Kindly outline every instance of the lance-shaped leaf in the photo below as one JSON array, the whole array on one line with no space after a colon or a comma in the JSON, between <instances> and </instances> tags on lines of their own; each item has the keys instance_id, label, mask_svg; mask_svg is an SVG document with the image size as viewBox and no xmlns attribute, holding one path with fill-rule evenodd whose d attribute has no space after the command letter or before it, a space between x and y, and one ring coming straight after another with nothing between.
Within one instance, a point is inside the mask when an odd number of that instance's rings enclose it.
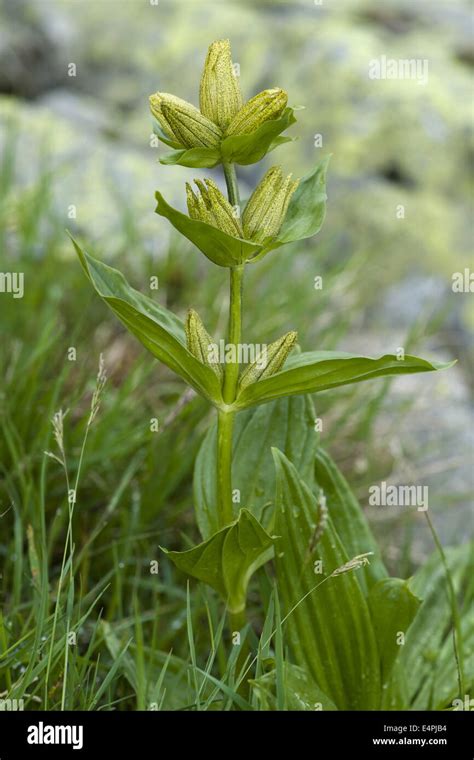
<instances>
[{"instance_id":1,"label":"lance-shaped leaf","mask_svg":"<svg viewBox=\"0 0 474 760\"><path fill-rule=\"evenodd\" d=\"M239 393L235 404L235 408L244 408L283 396L304 393L312 393L388 375L407 374L445 369L452 366L454 362L443 363L431 362L414 356L406 355L402 360L393 355L385 355L377 359L341 352L314 351L301 353L290 357L287 361L283 370L270 377L248 386Z\"/></svg>"},{"instance_id":2,"label":"lance-shaped leaf","mask_svg":"<svg viewBox=\"0 0 474 760\"><path fill-rule=\"evenodd\" d=\"M366 597L369 589L379 580L386 578L388 574L382 560L379 548L360 505L344 477L328 453L319 446L314 457L314 472L317 486L323 490L332 521L347 553L352 557L371 550L372 554L369 564L361 568L358 572L358 580ZM299 468L295 462L300 475L304 478Z\"/></svg>"},{"instance_id":3,"label":"lance-shaped leaf","mask_svg":"<svg viewBox=\"0 0 474 760\"><path fill-rule=\"evenodd\" d=\"M335 571L346 565L350 559L334 528L330 515L324 531L318 541L314 540L317 524L318 504L315 496L300 478L294 466L280 451L273 449L276 473L276 495L275 558L278 589L284 604L287 629L296 663L309 671L319 687L339 709L378 709L381 696L379 657L375 635L368 608L357 577L358 569L349 569L334 576Z\"/></svg>"},{"instance_id":4,"label":"lance-shaped leaf","mask_svg":"<svg viewBox=\"0 0 474 760\"><path fill-rule=\"evenodd\" d=\"M386 684L390 676L395 659L405 644L405 636L417 612L421 602L412 592L407 581L397 578L385 578L376 583L372 588L369 595L369 606L376 637L381 658L381 666L382 684Z\"/></svg>"},{"instance_id":5,"label":"lance-shaped leaf","mask_svg":"<svg viewBox=\"0 0 474 760\"><path fill-rule=\"evenodd\" d=\"M212 586L227 603L230 612L235 613L244 610L248 583L253 573L273 556L273 539L263 528L255 517L245 509L241 509L237 520L214 534L206 541L184 552L163 550L178 568L189 575Z\"/></svg>"},{"instance_id":6,"label":"lance-shaped leaf","mask_svg":"<svg viewBox=\"0 0 474 760\"><path fill-rule=\"evenodd\" d=\"M283 665L283 673L282 680L287 711L306 711L325 710L333 711L337 709L333 703L310 678L304 669L285 661ZM275 669L258 678L249 681L255 690L260 702L260 710L278 710L276 691L277 683L277 673Z\"/></svg>"},{"instance_id":7,"label":"lance-shaped leaf","mask_svg":"<svg viewBox=\"0 0 474 760\"><path fill-rule=\"evenodd\" d=\"M257 253L261 250L261 246L237 237L232 236L221 230L204 222L193 219L170 206L158 191L155 196L158 202L156 209L156 213L167 218L176 229L193 243L212 261L219 266L228 267L236 266Z\"/></svg>"},{"instance_id":8,"label":"lance-shaped leaf","mask_svg":"<svg viewBox=\"0 0 474 760\"><path fill-rule=\"evenodd\" d=\"M84 251L75 240L71 238L77 254L87 276L98 294L119 318L131 333L135 335L152 354L185 380L192 387L212 403L222 403L221 387L217 376L211 368L199 362L187 349L183 323L174 314L131 287L119 271L97 260Z\"/></svg>"},{"instance_id":9,"label":"lance-shaped leaf","mask_svg":"<svg viewBox=\"0 0 474 760\"><path fill-rule=\"evenodd\" d=\"M294 462L299 472L310 486L313 482L314 459L318 442L318 435L314 430L315 410L310 396L304 396L278 400L267 405L246 410L236 415L233 434L232 487L240 490L240 506L247 508L267 529L273 518L275 475L271 447L278 447ZM217 425L215 422L209 429L203 441L195 463L194 476L194 502L197 522L203 538L207 538L218 529L217 516L215 506L218 502L217 485Z\"/></svg>"},{"instance_id":10,"label":"lance-shaped leaf","mask_svg":"<svg viewBox=\"0 0 474 760\"><path fill-rule=\"evenodd\" d=\"M459 601L464 598L464 606L462 610L462 636L458 644L458 662L453 644L453 615L450 597L450 590L445 568L437 550L409 581L410 591L423 600L419 610L408 631L405 642L394 664L391 687L387 692L386 709L400 708L395 687L402 679L405 684L406 707L415 710L438 710L452 707L453 698L465 698L459 691L458 668L460 664L463 671L465 691L469 694L474 686L474 612L473 596L474 560L474 543L470 542L444 552L454 588Z\"/></svg>"}]
</instances>

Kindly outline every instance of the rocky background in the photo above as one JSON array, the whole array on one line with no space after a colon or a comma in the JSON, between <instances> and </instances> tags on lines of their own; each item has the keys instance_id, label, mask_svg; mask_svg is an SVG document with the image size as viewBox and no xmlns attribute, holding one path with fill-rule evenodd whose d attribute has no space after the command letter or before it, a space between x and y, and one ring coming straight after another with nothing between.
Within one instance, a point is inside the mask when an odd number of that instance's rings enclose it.
<instances>
[{"instance_id":1,"label":"rocky background","mask_svg":"<svg viewBox=\"0 0 474 760\"><path fill-rule=\"evenodd\" d=\"M151 272L159 274L162 299L182 314L191 302L217 330L224 327L225 288L221 272L171 233L166 221L154 215L154 192L158 187L169 201L184 208L184 181L196 176L196 170L162 166L156 161L164 146L154 147L147 98L154 90L170 91L196 104L200 73L208 43L217 38L231 37L234 60L240 64L242 88L247 98L269 85L285 87L293 104L305 105L292 132L298 139L269 157L299 176L324 154L332 153L327 221L321 234L305 246L281 250L248 274L246 339L272 339L283 329L298 328L303 348L337 348L369 354L393 352L399 347L431 358L459 360L455 368L436 376L418 375L320 398L318 412L324 420L323 438L367 505L369 484L381 482L429 485L431 511L445 543L465 541L472 507L473 434L472 293L452 291L452 275L471 266L472 226L472 21L470 3L463 0L336 0L208 2L189 0L5 0L0 5L0 137L1 165L0 268L11 271L21 261L31 274L24 306L1 313L5 340L35 341L35 304L50 303L66 342L83 298L54 272L78 268L64 230L68 227L107 261L118 262L137 285ZM408 545L415 565L433 546L422 514L397 508L367 508L375 529L398 561ZM98 310L92 330L83 332L83 342L98 353L106 342L117 381L139 352L120 337L110 346L111 316ZM369 79L370 60L382 57L428 59L428 81ZM241 168L238 176L248 193L267 165ZM323 291L314 290L314 277L323 275ZM52 271L45 283L40 271Z\"/></svg>"}]
</instances>

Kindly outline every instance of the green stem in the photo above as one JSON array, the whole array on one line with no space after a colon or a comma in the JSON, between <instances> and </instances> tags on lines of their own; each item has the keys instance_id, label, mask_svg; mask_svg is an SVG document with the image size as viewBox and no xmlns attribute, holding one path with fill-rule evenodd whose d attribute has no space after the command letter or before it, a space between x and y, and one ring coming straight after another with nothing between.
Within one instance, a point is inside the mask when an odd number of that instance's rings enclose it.
<instances>
[{"instance_id":1,"label":"green stem","mask_svg":"<svg viewBox=\"0 0 474 760\"><path fill-rule=\"evenodd\" d=\"M228 164L224 163L223 168L227 189L229 201L232 206L240 206L240 200L239 191L235 169L234 164Z\"/></svg>"},{"instance_id":2,"label":"green stem","mask_svg":"<svg viewBox=\"0 0 474 760\"><path fill-rule=\"evenodd\" d=\"M232 483L231 479L232 455L233 413L221 411L218 411L218 417L217 456L217 477L218 481L217 486L219 502L219 524L221 528L229 524L233 519L232 494Z\"/></svg>"},{"instance_id":3,"label":"green stem","mask_svg":"<svg viewBox=\"0 0 474 760\"><path fill-rule=\"evenodd\" d=\"M233 521L232 492L232 443L235 412L223 410L218 411L217 470L219 502L219 524L223 527ZM239 372L238 353L237 348L241 340L241 300L243 265L230 269L230 296L229 323L227 344L235 346L235 361L226 362L224 366L223 399L225 403L231 405L235 399L236 395Z\"/></svg>"},{"instance_id":4,"label":"green stem","mask_svg":"<svg viewBox=\"0 0 474 760\"><path fill-rule=\"evenodd\" d=\"M241 342L241 316L242 284L244 265L230 268L230 293L229 322L227 344L235 346L235 357L230 357L236 361L226 361L224 369L223 397L226 404L232 404L235 399L239 374L238 347Z\"/></svg>"},{"instance_id":5,"label":"green stem","mask_svg":"<svg viewBox=\"0 0 474 760\"><path fill-rule=\"evenodd\" d=\"M221 528L233 521L232 484L232 448L235 411L218 410L217 470L219 503L219 520ZM233 361L224 364L223 399L226 405L231 405L236 398L239 373L238 347L241 342L242 326L242 290L244 270L244 263L230 269L230 292L229 319L227 344L235 346ZM240 200L235 168L232 164L224 164L223 169L227 187L229 203L240 210ZM246 624L246 613L244 609L238 613L230 613L229 618L231 632L241 632ZM237 678L246 661L248 650L248 642L241 646L236 665ZM248 686L244 683L240 683L239 691L246 694Z\"/></svg>"},{"instance_id":6,"label":"green stem","mask_svg":"<svg viewBox=\"0 0 474 760\"><path fill-rule=\"evenodd\" d=\"M219 525L223 527L233 521L232 492L232 446L234 419L234 411L218 410L217 462L217 469L219 508ZM224 366L223 397L225 404L230 405L235 401L239 374L238 347L241 341L241 325L242 285L244 269L244 264L230 268L230 296L227 344L235 347L233 352L235 361L226 362ZM223 167L228 191L229 201L234 206L239 204L239 195L234 165L226 164Z\"/></svg>"}]
</instances>

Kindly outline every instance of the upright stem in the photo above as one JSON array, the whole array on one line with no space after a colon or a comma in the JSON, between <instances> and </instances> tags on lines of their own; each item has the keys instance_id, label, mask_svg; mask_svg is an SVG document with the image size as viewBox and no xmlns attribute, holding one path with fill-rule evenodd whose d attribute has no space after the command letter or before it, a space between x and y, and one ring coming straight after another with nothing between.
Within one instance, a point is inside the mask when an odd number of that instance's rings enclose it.
<instances>
[{"instance_id":1,"label":"upright stem","mask_svg":"<svg viewBox=\"0 0 474 760\"><path fill-rule=\"evenodd\" d=\"M218 508L219 525L222 528L229 524L233 519L232 494L231 469L232 465L232 447L233 421L233 413L221 411L218 411L217 461L217 478Z\"/></svg>"},{"instance_id":2,"label":"upright stem","mask_svg":"<svg viewBox=\"0 0 474 760\"><path fill-rule=\"evenodd\" d=\"M233 164L228 164L224 163L223 168L227 189L229 201L232 206L239 206L240 200L238 185L236 175L235 168Z\"/></svg>"},{"instance_id":3,"label":"upright stem","mask_svg":"<svg viewBox=\"0 0 474 760\"><path fill-rule=\"evenodd\" d=\"M241 317L242 285L244 266L240 265L230 269L230 299L229 314L228 337L227 342L228 346L236 346L230 357L233 361L226 361L224 369L223 398L226 404L230 404L235 400L239 373L238 351L238 347L241 342Z\"/></svg>"},{"instance_id":4,"label":"upright stem","mask_svg":"<svg viewBox=\"0 0 474 760\"><path fill-rule=\"evenodd\" d=\"M231 411L219 410L218 415L217 458L217 487L219 503L219 524L223 527L233 521L232 492L232 444L234 420L235 413ZM238 347L241 341L241 320L242 284L244 268L243 264L230 268L230 297L227 345L236 347L232 350L231 361L226 361L224 365L223 397L225 404L231 405L235 399L239 374ZM235 170L233 164L224 164L223 168L227 186L229 201L234 207L239 205L239 195Z\"/></svg>"},{"instance_id":5,"label":"upright stem","mask_svg":"<svg viewBox=\"0 0 474 760\"><path fill-rule=\"evenodd\" d=\"M232 444L234 420L235 413L231 411L218 410L218 437L217 468L220 524L222 528L233 520L232 495ZM235 361L226 362L224 366L223 398L225 403L230 405L235 399L239 373L238 354L237 347L241 340L241 300L243 269L243 265L230 269L230 295L229 322L227 344L235 347Z\"/></svg>"},{"instance_id":6,"label":"upright stem","mask_svg":"<svg viewBox=\"0 0 474 760\"><path fill-rule=\"evenodd\" d=\"M239 373L238 347L241 342L242 322L241 314L242 308L242 292L244 268L244 263L230 269L230 294L228 336L227 343L235 347L232 358L236 361L225 362L224 367L223 398L225 404L231 405L236 397ZM223 527L233 520L232 483L232 454L233 432L235 412L231 411L219 410L218 415L217 468L220 525ZM224 164L223 168L227 187L229 203L240 211L240 199L235 169L232 164ZM238 613L230 614L230 625L232 631L240 632L246 624L246 618L245 609ZM236 664L237 676L246 661L248 644L241 647ZM247 687L243 682L239 690L245 692Z\"/></svg>"}]
</instances>

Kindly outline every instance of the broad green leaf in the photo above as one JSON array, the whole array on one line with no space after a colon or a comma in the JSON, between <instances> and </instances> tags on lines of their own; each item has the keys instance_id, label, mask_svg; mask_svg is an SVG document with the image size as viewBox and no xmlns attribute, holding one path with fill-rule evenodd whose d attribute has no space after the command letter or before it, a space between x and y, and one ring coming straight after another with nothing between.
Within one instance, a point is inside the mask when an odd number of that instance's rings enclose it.
<instances>
[{"instance_id":1,"label":"broad green leaf","mask_svg":"<svg viewBox=\"0 0 474 760\"><path fill-rule=\"evenodd\" d=\"M468 709L472 711L474 707L474 702L470 702L474 697L474 619L472 608L470 614L466 613L461 621L464 660L463 661L465 681L465 694L460 696L457 670L453 666L453 637L449 634L444 640L438 658L432 686L432 710L452 709L463 710ZM426 686L421 695L428 692ZM466 694L469 695L466 701ZM465 702L469 703L468 707Z\"/></svg>"},{"instance_id":2,"label":"broad green leaf","mask_svg":"<svg viewBox=\"0 0 474 760\"><path fill-rule=\"evenodd\" d=\"M290 711L305 711L326 710L333 711L337 709L334 704L318 687L310 678L304 669L285 661L283 668L283 684L285 693L286 709ZM260 710L277 710L276 685L276 669L258 678L249 681L257 693L260 703Z\"/></svg>"},{"instance_id":3,"label":"broad green leaf","mask_svg":"<svg viewBox=\"0 0 474 760\"><path fill-rule=\"evenodd\" d=\"M273 539L247 509L242 509L237 520L219 531L204 542L189 550L181 552L163 550L180 570L197 579L206 583L215 589L227 603L229 610L234 613L242 611L245 607L247 585L253 573L273 556Z\"/></svg>"},{"instance_id":4,"label":"broad green leaf","mask_svg":"<svg viewBox=\"0 0 474 760\"><path fill-rule=\"evenodd\" d=\"M326 190L326 173L331 155L321 161L311 172L301 179L298 187L292 197L281 229L277 239L280 244L303 239L315 235L320 229L324 221L327 197Z\"/></svg>"},{"instance_id":5,"label":"broad green leaf","mask_svg":"<svg viewBox=\"0 0 474 760\"><path fill-rule=\"evenodd\" d=\"M119 318L131 333L135 335L152 354L185 380L192 387L212 403L222 403L222 397L220 383L215 373L207 366L199 362L187 349L185 344L184 325L175 315L131 287L119 271L95 259L84 251L75 240L71 238L77 254L87 276L98 294Z\"/></svg>"},{"instance_id":6,"label":"broad green leaf","mask_svg":"<svg viewBox=\"0 0 474 760\"><path fill-rule=\"evenodd\" d=\"M393 682L405 679L407 704L410 709L428 710L439 709L444 705L436 704L437 692L447 687L453 698L458 697L457 670L452 633L453 625L451 607L445 569L436 551L409 582L410 588L414 594L423 600L419 610L406 636L406 643L401 649L393 670ZM474 544L470 543L454 549L445 550L446 557L455 589L460 596L465 585L474 576ZM470 640L471 652L464 664L466 680L466 687L474 687L474 659L472 655L473 640L471 636ZM463 625L467 629L472 626L474 618L474 607L471 599L466 599L462 615ZM388 694L387 699L392 698L389 707L399 707L393 701L393 694Z\"/></svg>"},{"instance_id":7,"label":"broad green leaf","mask_svg":"<svg viewBox=\"0 0 474 760\"><path fill-rule=\"evenodd\" d=\"M315 477L317 485L322 489L325 495L328 509L337 532L348 555L355 556L371 551L373 555L370 560L370 564L358 570L358 580L366 597L371 586L375 583L388 575L381 558L380 551L364 514L357 500L344 477L326 451L322 448L318 448L315 455Z\"/></svg>"},{"instance_id":8,"label":"broad green leaf","mask_svg":"<svg viewBox=\"0 0 474 760\"><path fill-rule=\"evenodd\" d=\"M212 168L221 162L221 157L218 149L215 148L197 147L195 148L179 148L169 152L160 157L159 162L164 165L179 165L192 168Z\"/></svg>"},{"instance_id":9,"label":"broad green leaf","mask_svg":"<svg viewBox=\"0 0 474 760\"><path fill-rule=\"evenodd\" d=\"M387 683L394 662L404 643L404 639L399 639L400 635L405 636L416 614L421 603L420 599L416 597L410 589L407 581L396 578L384 578L376 583L371 589L369 596L369 605L381 660L382 684Z\"/></svg>"},{"instance_id":10,"label":"broad green leaf","mask_svg":"<svg viewBox=\"0 0 474 760\"><path fill-rule=\"evenodd\" d=\"M235 408L244 408L269 401L279 397L303 393L312 393L388 375L408 374L443 369L452 366L454 362L443 363L431 362L414 356L406 355L402 361L394 355L385 355L376 359L340 352L313 351L292 355L287 361L283 370L265 379L245 387L239 394L235 403Z\"/></svg>"},{"instance_id":11,"label":"broad green leaf","mask_svg":"<svg viewBox=\"0 0 474 760\"><path fill-rule=\"evenodd\" d=\"M266 528L271 521L273 514L275 475L271 446L279 448L294 462L307 482L312 484L314 460L319 435L314 431L315 411L310 397L302 396L276 401L264 406L253 408L237 414L234 427L232 477L233 488L240 490L240 501L234 505L237 514L239 507L246 507ZM208 430L196 459L194 474L194 500L197 522L203 538L207 538L218 529L216 507L218 500L216 466L217 440L217 426L215 422Z\"/></svg>"},{"instance_id":12,"label":"broad green leaf","mask_svg":"<svg viewBox=\"0 0 474 760\"><path fill-rule=\"evenodd\" d=\"M156 209L156 213L167 218L176 229L193 243L215 264L225 267L231 267L241 263L259 251L261 246L228 234L209 224L193 219L170 206L158 191L155 195L158 202Z\"/></svg>"},{"instance_id":13,"label":"broad green leaf","mask_svg":"<svg viewBox=\"0 0 474 760\"><path fill-rule=\"evenodd\" d=\"M341 542L330 517L319 541L315 542L316 518L318 509L316 497L301 479L292 463L280 451L273 449L276 474L276 519L275 560L278 589L285 606L287 632L297 664L308 670L318 686L339 709L378 709L381 697L381 687L378 649L368 607L357 577L358 569L333 575L334 571L346 564L350 559ZM321 567L314 562L321 562L322 573L317 572Z\"/></svg>"},{"instance_id":14,"label":"broad green leaf","mask_svg":"<svg viewBox=\"0 0 474 760\"><path fill-rule=\"evenodd\" d=\"M279 135L296 121L292 108L288 107L278 119L266 121L254 132L247 134L225 137L221 143L221 153L223 162L244 165L252 164L261 160L268 152L276 147L281 141L277 142Z\"/></svg>"}]
</instances>

